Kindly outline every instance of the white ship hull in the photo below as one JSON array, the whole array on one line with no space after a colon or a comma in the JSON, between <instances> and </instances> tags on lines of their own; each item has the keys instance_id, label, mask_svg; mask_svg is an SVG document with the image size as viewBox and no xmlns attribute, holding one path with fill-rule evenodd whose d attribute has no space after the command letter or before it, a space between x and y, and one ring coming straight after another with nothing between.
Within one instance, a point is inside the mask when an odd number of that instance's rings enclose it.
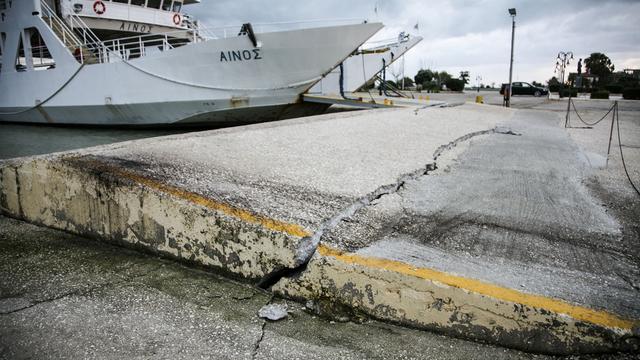
<instances>
[{"instance_id":1,"label":"white ship hull","mask_svg":"<svg viewBox=\"0 0 640 360\"><path fill-rule=\"evenodd\" d=\"M259 47L254 47L247 35L195 43L127 61L118 61L81 66L70 54L57 54L56 67L48 70L17 71L11 67L4 66L0 75L0 121L65 124L118 125L145 125L211 122L241 120L245 122L268 120L269 116L283 110L285 105L298 102L300 94L307 90L381 28L382 24L361 24L258 34ZM36 26L50 48L57 39L43 20L29 13L19 28Z\"/></svg>"},{"instance_id":2,"label":"white ship hull","mask_svg":"<svg viewBox=\"0 0 640 360\"><path fill-rule=\"evenodd\" d=\"M424 39L419 36L411 36L406 41L393 43L383 46L376 47L378 52L363 53L351 56L343 62L343 91L347 93L353 93L377 76L381 74L383 66L383 60L387 67L399 59L408 51ZM320 94L336 96L340 94L340 67L335 69L309 90L309 94Z\"/></svg>"}]
</instances>

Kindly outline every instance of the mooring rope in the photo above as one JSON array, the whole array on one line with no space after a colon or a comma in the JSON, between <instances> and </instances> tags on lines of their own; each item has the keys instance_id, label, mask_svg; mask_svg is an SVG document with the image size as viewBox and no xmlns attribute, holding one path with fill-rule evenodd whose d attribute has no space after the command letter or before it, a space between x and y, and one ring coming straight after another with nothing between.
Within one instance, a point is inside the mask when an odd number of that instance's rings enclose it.
<instances>
[{"instance_id":1,"label":"mooring rope","mask_svg":"<svg viewBox=\"0 0 640 360\"><path fill-rule=\"evenodd\" d=\"M613 135L614 127L617 131L617 136L622 165L628 181L639 197L640 195L640 191L630 176L624 156L623 147L621 140L619 109L619 103L616 101L604 116L594 123L589 123L583 120L578 111L573 101L570 96L567 108L567 115L565 125L566 128L572 128L569 123L571 108L572 105L574 111L582 123L590 127L589 129L603 121L607 116L613 112L611 126L610 137L608 145L607 158L607 165L610 154L612 142L613 142Z\"/></svg>"},{"instance_id":2,"label":"mooring rope","mask_svg":"<svg viewBox=\"0 0 640 360\"><path fill-rule=\"evenodd\" d=\"M73 75L57 90L50 96L43 101L36 105L30 108L16 112L0 112L0 115L19 115L35 109L42 106L47 103L51 100L65 88L79 73L83 68L86 64L81 64Z\"/></svg>"},{"instance_id":3,"label":"mooring rope","mask_svg":"<svg viewBox=\"0 0 640 360\"><path fill-rule=\"evenodd\" d=\"M623 166L624 170L629 182L639 197L640 195L640 191L631 178L627 168L622 147L620 127L619 122L620 124L619 117L619 111L618 104L617 101L615 105L616 109L615 111L616 113L617 134L618 140L620 153Z\"/></svg>"},{"instance_id":4,"label":"mooring rope","mask_svg":"<svg viewBox=\"0 0 640 360\"><path fill-rule=\"evenodd\" d=\"M600 119L594 123L588 123L585 121L583 119L580 115L575 105L575 102L570 98L569 100L576 114L581 122L588 126L594 126L598 124L606 118L614 109L616 105L614 104L604 116Z\"/></svg>"}]
</instances>

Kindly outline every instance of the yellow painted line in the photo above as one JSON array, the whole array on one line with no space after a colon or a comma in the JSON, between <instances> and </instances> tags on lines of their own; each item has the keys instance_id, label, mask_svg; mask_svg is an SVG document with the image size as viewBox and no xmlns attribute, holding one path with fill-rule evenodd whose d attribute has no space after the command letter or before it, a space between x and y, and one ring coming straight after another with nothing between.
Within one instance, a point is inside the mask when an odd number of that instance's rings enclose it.
<instances>
[{"instance_id":1,"label":"yellow painted line","mask_svg":"<svg viewBox=\"0 0 640 360\"><path fill-rule=\"evenodd\" d=\"M99 170L111 173L122 178L130 180L147 187L170 195L177 198L188 201L197 205L223 213L246 222L257 224L271 230L285 233L292 236L301 237L307 237L313 235L299 225L287 223L250 212L250 211L231 206L189 191L145 177L124 169L94 160L76 158L70 160L91 166Z\"/></svg>"},{"instance_id":2,"label":"yellow painted line","mask_svg":"<svg viewBox=\"0 0 640 360\"><path fill-rule=\"evenodd\" d=\"M624 319L610 313L587 308L570 304L564 301L538 295L525 294L519 291L487 283L473 279L458 276L427 268L418 268L402 262L372 257L367 257L351 253L347 253L321 244L318 249L320 255L334 258L348 264L359 265L378 270L385 270L436 282L505 301L547 310L552 312L565 314L575 319L611 328L630 330L639 322Z\"/></svg>"}]
</instances>

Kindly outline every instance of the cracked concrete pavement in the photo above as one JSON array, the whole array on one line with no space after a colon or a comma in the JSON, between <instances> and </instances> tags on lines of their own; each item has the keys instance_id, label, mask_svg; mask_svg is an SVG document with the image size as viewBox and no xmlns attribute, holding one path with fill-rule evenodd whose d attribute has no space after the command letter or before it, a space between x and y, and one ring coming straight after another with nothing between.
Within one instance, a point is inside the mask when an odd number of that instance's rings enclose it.
<instances>
[{"instance_id":1,"label":"cracked concrete pavement","mask_svg":"<svg viewBox=\"0 0 640 360\"><path fill-rule=\"evenodd\" d=\"M633 349L637 303L637 265L624 249L634 243L629 227L638 223L610 213L582 183L592 171L558 124L558 114L510 110L476 105L466 105L452 109L406 109L328 115L291 121L146 140L4 163L1 179L5 190L0 198L0 206L10 215L91 237L97 237L214 268L256 282L291 297L322 300L332 296L337 303L382 319L534 351L565 353ZM433 173L436 158L440 169Z\"/></svg>"},{"instance_id":2,"label":"cracked concrete pavement","mask_svg":"<svg viewBox=\"0 0 640 360\"><path fill-rule=\"evenodd\" d=\"M335 227L322 238L322 242L359 254L391 259L483 280L508 287L606 310L632 318L640 318L640 293L617 274L625 274L636 283L640 280L639 257L629 256L626 244L622 242L621 225L583 184L591 170L581 157L579 149L558 125L558 116L539 112L521 111L507 125L522 136L489 135L471 139L458 153L455 160L428 175L403 182L403 189L388 198L382 198Z\"/></svg>"},{"instance_id":3,"label":"cracked concrete pavement","mask_svg":"<svg viewBox=\"0 0 640 360\"><path fill-rule=\"evenodd\" d=\"M290 314L288 321L268 322L258 318L257 312L266 302L284 302L260 290L224 279L214 274L182 266L176 263L75 236L63 232L35 226L0 216L0 359L152 358L191 359L197 358L234 359L447 359L474 358L509 359L542 359L546 357L450 338L422 331L407 329L374 321L362 323L339 323L319 318L305 310L302 305L289 302Z\"/></svg>"},{"instance_id":4,"label":"cracked concrete pavement","mask_svg":"<svg viewBox=\"0 0 640 360\"><path fill-rule=\"evenodd\" d=\"M2 175L6 196L5 212L33 222L71 231L84 235L131 242L175 257L206 264L257 282L281 271L303 265L314 252L316 243L307 241L329 219L389 184L396 184L403 175L410 174L432 162L430 156L441 146L470 133L492 130L497 122L509 119L513 115L509 110L468 105L454 109L432 109L415 114L413 109L401 109L333 114L295 120L128 142L67 153L36 157L32 160L4 162ZM160 209L151 214L153 207L164 206L165 198L139 188L138 184L240 219L218 231L210 229L229 222L222 214L214 219L198 220L202 214L182 206L171 214ZM218 238L215 246L196 239L212 232ZM234 233L235 227L241 227L243 236ZM266 232L246 222L268 228ZM53 178L65 179L53 184ZM242 243L234 245L238 236Z\"/></svg>"}]
</instances>

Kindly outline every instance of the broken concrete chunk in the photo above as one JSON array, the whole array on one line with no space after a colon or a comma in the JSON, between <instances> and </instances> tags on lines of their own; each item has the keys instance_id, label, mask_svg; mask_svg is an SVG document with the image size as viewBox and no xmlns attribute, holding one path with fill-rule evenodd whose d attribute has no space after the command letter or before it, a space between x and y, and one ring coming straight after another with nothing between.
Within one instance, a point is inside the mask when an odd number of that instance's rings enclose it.
<instances>
[{"instance_id":1,"label":"broken concrete chunk","mask_svg":"<svg viewBox=\"0 0 640 360\"><path fill-rule=\"evenodd\" d=\"M259 317L267 319L273 321L278 321L283 319L288 316L288 308L286 304L269 304L264 306L260 309L258 313Z\"/></svg>"}]
</instances>

